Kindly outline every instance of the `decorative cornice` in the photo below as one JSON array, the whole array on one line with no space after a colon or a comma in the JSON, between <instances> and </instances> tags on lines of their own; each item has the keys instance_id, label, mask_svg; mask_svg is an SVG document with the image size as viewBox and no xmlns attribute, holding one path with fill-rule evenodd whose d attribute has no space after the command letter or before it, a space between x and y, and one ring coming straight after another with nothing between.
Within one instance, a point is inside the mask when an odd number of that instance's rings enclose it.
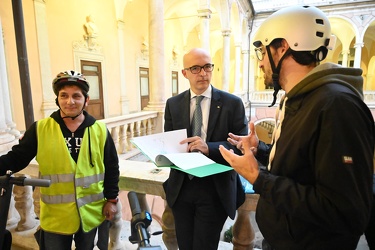
<instances>
[{"instance_id":1,"label":"decorative cornice","mask_svg":"<svg viewBox=\"0 0 375 250\"><path fill-rule=\"evenodd\" d=\"M75 50L87 52L96 52L101 54L103 49L101 45L97 43L93 43L90 47L87 40L85 41L82 40L78 41L73 41L73 49Z\"/></svg>"},{"instance_id":2,"label":"decorative cornice","mask_svg":"<svg viewBox=\"0 0 375 250\"><path fill-rule=\"evenodd\" d=\"M198 14L198 17L203 18L205 18L210 19L211 17L212 11L209 9L199 9L197 10Z\"/></svg>"},{"instance_id":3,"label":"decorative cornice","mask_svg":"<svg viewBox=\"0 0 375 250\"><path fill-rule=\"evenodd\" d=\"M231 30L222 30L222 35L225 37L229 37L231 34Z\"/></svg>"}]
</instances>

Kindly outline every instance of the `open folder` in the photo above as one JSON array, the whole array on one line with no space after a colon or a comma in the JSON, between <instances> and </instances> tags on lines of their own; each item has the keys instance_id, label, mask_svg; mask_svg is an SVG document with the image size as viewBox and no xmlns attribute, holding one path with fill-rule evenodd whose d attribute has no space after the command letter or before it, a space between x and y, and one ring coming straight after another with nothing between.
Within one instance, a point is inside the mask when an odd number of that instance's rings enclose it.
<instances>
[{"instance_id":1,"label":"open folder","mask_svg":"<svg viewBox=\"0 0 375 250\"><path fill-rule=\"evenodd\" d=\"M131 139L132 143L158 167L168 167L182 171L197 177L203 177L232 170L232 168L215 162L203 154L196 152L187 152L188 144L180 144L181 141L187 138L187 133L186 129L181 129L167 132L138 137Z\"/></svg>"}]
</instances>

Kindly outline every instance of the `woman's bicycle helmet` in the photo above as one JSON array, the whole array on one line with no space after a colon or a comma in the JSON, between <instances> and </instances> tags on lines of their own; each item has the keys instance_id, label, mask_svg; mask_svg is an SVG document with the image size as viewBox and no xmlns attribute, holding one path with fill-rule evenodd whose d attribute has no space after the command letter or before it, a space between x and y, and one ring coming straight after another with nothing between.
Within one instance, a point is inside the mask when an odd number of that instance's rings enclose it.
<instances>
[{"instance_id":1,"label":"woman's bicycle helmet","mask_svg":"<svg viewBox=\"0 0 375 250\"><path fill-rule=\"evenodd\" d=\"M85 77L80 73L72 70L61 72L60 72L53 81L52 84L53 90L57 97L59 91L63 86L68 85L75 85L82 89L83 92L86 96L89 90L89 84Z\"/></svg>"}]
</instances>

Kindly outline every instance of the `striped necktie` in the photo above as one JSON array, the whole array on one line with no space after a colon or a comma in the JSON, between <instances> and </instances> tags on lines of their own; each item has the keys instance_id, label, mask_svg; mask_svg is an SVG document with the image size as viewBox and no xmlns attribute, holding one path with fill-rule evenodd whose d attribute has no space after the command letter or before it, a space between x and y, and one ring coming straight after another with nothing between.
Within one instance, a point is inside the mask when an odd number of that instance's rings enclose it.
<instances>
[{"instance_id":1,"label":"striped necktie","mask_svg":"<svg viewBox=\"0 0 375 250\"><path fill-rule=\"evenodd\" d=\"M192 135L195 136L201 136L202 120L202 113L201 106L200 104L204 97L205 96L196 96L196 105L195 110L193 115L192 124Z\"/></svg>"},{"instance_id":2,"label":"striped necktie","mask_svg":"<svg viewBox=\"0 0 375 250\"><path fill-rule=\"evenodd\" d=\"M192 120L191 127L192 125L192 136L201 136L202 121L202 113L201 106L200 104L204 97L205 96L196 96L196 105ZM189 174L188 173L188 177L191 181L194 177L194 176Z\"/></svg>"}]
</instances>

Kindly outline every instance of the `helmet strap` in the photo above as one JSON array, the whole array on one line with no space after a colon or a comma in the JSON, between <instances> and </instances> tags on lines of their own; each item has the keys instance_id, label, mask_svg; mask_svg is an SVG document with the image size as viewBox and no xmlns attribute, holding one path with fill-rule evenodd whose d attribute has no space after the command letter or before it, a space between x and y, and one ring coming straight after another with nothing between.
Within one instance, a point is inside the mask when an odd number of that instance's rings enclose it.
<instances>
[{"instance_id":1,"label":"helmet strap","mask_svg":"<svg viewBox=\"0 0 375 250\"><path fill-rule=\"evenodd\" d=\"M320 62L326 58L328 51L327 47L323 46L320 47L316 50L311 52L311 53L314 57L317 62Z\"/></svg>"},{"instance_id":2,"label":"helmet strap","mask_svg":"<svg viewBox=\"0 0 375 250\"><path fill-rule=\"evenodd\" d=\"M73 120L79 116L83 113L84 108L82 108L81 112L75 116L66 116L62 117L62 119L71 118ZM61 109L62 113L66 114L62 111L62 110Z\"/></svg>"},{"instance_id":3,"label":"helmet strap","mask_svg":"<svg viewBox=\"0 0 375 250\"><path fill-rule=\"evenodd\" d=\"M62 119L71 118L73 120L82 114L85 106L83 106L81 110L77 115L73 116L66 116L62 117ZM88 96L85 96L85 102L84 102L86 105L87 97ZM58 107L60 108L61 112L65 114L61 109L62 108ZM57 97L56 99L56 102L58 106L59 106L57 101Z\"/></svg>"},{"instance_id":4,"label":"helmet strap","mask_svg":"<svg viewBox=\"0 0 375 250\"><path fill-rule=\"evenodd\" d=\"M274 91L273 95L273 99L272 103L267 107L271 107L276 103L277 95L278 93L281 88L279 81L279 75L281 68L282 62L286 57L287 56L291 54L291 50L289 47L283 56L281 57L277 66L276 68L275 63L272 57L271 50L270 52L270 48L269 44L266 48L271 66L272 72L273 72L272 77Z\"/></svg>"}]
</instances>

